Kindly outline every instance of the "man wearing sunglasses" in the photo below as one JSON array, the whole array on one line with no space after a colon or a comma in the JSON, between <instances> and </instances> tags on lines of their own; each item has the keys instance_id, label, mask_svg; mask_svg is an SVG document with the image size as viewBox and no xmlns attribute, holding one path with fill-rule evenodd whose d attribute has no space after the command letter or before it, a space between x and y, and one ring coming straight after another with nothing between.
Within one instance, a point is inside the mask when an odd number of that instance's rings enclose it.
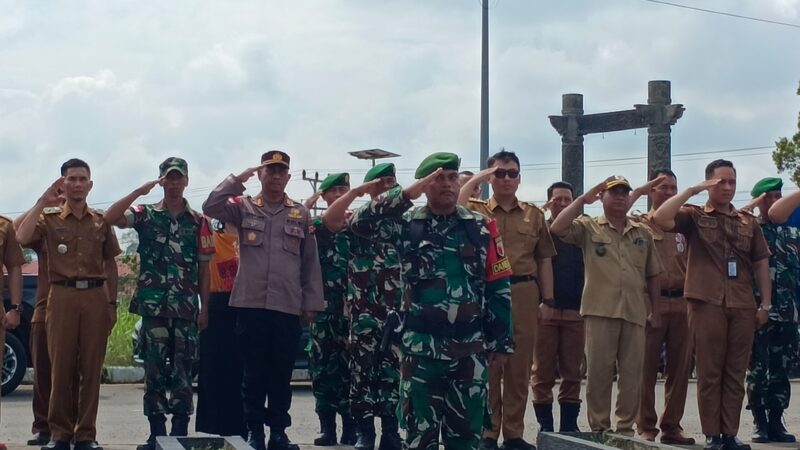
<instances>
[{"instance_id":1,"label":"man wearing sunglasses","mask_svg":"<svg viewBox=\"0 0 800 450\"><path fill-rule=\"evenodd\" d=\"M490 450L497 449L497 441L501 431L504 439L503 448L507 450L529 450L535 447L523 440L524 416L527 402L540 302L553 303L553 279L551 258L556 253L542 210L531 204L519 200L516 195L520 182L520 162L515 153L502 150L487 160L487 169L479 173L464 184L460 191L459 201L471 209L496 220L513 273L511 280L512 312L515 352L503 361L497 360L489 366L489 406L491 410L491 427L485 431L480 445L481 449ZM489 180L494 195L487 201L470 198L475 186Z\"/></svg>"}]
</instances>

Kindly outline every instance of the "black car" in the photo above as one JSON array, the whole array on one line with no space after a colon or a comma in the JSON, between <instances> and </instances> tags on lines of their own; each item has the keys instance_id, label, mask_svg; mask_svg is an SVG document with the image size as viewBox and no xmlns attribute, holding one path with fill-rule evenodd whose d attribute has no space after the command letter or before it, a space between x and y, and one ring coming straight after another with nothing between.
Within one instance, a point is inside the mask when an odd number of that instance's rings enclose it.
<instances>
[{"instance_id":1,"label":"black car","mask_svg":"<svg viewBox=\"0 0 800 450\"><path fill-rule=\"evenodd\" d=\"M21 382L27 370L32 364L29 347L31 327L30 323L32 318L36 299L36 290L38 282L38 276L34 274L23 274L23 287L22 304L20 308L20 325L13 330L5 330L5 346L2 364L2 396L7 395L14 391ZM7 286L7 278L4 283L3 302L6 309L10 304L10 298Z\"/></svg>"}]
</instances>

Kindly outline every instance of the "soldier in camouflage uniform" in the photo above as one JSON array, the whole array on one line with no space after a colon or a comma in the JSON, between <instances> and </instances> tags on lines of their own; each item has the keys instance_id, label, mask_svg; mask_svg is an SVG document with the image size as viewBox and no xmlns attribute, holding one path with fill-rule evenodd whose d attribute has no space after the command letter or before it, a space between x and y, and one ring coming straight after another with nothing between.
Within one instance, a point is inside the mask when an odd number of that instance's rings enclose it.
<instances>
[{"instance_id":1,"label":"soldier in camouflage uniform","mask_svg":"<svg viewBox=\"0 0 800 450\"><path fill-rule=\"evenodd\" d=\"M421 180L404 190L398 187L389 191L385 197L373 200L355 213L351 225L352 234L377 242L392 244L401 255L404 293L402 310L406 317L401 338L402 353L399 416L403 427L407 432L406 447L412 449L438 449L441 431L446 449L476 449L486 421L488 363L513 351L510 288L510 265L503 255L502 246L494 221L456 205L459 191L458 172L459 158L451 153L436 153L425 159L416 171L415 177ZM412 209L412 201L425 192L428 205ZM349 201L368 190L368 184L353 190Z\"/></svg>"},{"instance_id":2,"label":"soldier in camouflage uniform","mask_svg":"<svg viewBox=\"0 0 800 450\"><path fill-rule=\"evenodd\" d=\"M342 431L341 444L353 446L356 442L354 421L350 412L350 377L348 344L349 322L345 313L345 303L348 287L348 259L350 248L349 232L345 230L335 233L330 231L319 216L312 219L312 226L316 237L322 274L324 295L327 303L324 311L318 314L310 328L309 369L315 401L315 410L319 418L321 431L319 436L313 441L316 446L331 446L337 443L335 418L337 413L342 417ZM349 173L335 173L325 178L320 185L320 191L309 199L305 205L309 210L320 196L329 205L349 190Z\"/></svg>"},{"instance_id":3,"label":"soldier in camouflage uniform","mask_svg":"<svg viewBox=\"0 0 800 450\"><path fill-rule=\"evenodd\" d=\"M159 166L160 178L144 185L111 206L105 216L107 222L122 228L131 227L137 231L139 238L140 273L137 289L130 305L131 312L142 316L141 336L145 371L145 387L143 411L150 424L150 435L146 444L138 446L138 450L151 450L155 448L155 437L166 434L166 414L172 414L171 436L184 436L188 434L189 416L193 413L192 368L197 356L198 332L206 326L208 317L207 303L210 279L208 264L213 248L211 232L203 216L190 208L183 196L183 192L188 182L188 168L185 160L178 158L168 158ZM156 204L130 206L139 197L147 194L157 184L163 185L164 199ZM204 307L199 309L198 294ZM171 395L167 399L167 389Z\"/></svg>"},{"instance_id":4,"label":"soldier in camouflage uniform","mask_svg":"<svg viewBox=\"0 0 800 450\"><path fill-rule=\"evenodd\" d=\"M373 450L375 443L374 417L380 417L382 434L379 449L384 450L399 449L402 445L395 413L399 398L399 356L390 349L383 351L379 348L384 331L384 322L389 312L398 309L401 295L400 266L397 251L393 246L383 243L377 243L362 236L351 235L348 275L350 283L347 306L351 318L350 331L351 352L350 367L351 376L350 399L351 412L358 425L358 440L355 445L357 450ZM367 172L364 182L370 184L369 193L374 199L396 185L395 168L392 163L378 164ZM326 212L324 218L328 228L334 230L342 229L344 224L344 209L332 222ZM353 200L345 201L346 195L341 198L346 209Z\"/></svg>"},{"instance_id":5,"label":"soldier in camouflage uniform","mask_svg":"<svg viewBox=\"0 0 800 450\"><path fill-rule=\"evenodd\" d=\"M756 330L747 380L748 409L751 409L754 419L753 442L795 442L795 436L788 433L782 422L783 411L789 407L791 388L788 374L796 361L798 350L798 328L797 289L800 282L800 260L797 255L800 250L800 230L796 227L773 223L768 216L769 209L781 196L782 180L778 178L765 178L756 183L751 192L754 199L753 205L758 206L760 214L759 219L763 233L771 252L769 263L772 280L772 302L767 323ZM760 297L756 291L756 302L760 304Z\"/></svg>"}]
</instances>

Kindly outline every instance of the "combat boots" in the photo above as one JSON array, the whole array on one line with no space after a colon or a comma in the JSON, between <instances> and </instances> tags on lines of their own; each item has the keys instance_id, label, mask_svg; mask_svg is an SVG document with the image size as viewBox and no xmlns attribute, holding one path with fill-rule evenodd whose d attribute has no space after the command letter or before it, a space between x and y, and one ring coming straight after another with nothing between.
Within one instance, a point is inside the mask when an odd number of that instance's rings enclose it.
<instances>
[{"instance_id":1,"label":"combat boots","mask_svg":"<svg viewBox=\"0 0 800 450\"><path fill-rule=\"evenodd\" d=\"M355 450L374 450L376 435L374 425L374 417L370 417L359 420L357 432L357 440L355 444Z\"/></svg>"},{"instance_id":2,"label":"combat boots","mask_svg":"<svg viewBox=\"0 0 800 450\"><path fill-rule=\"evenodd\" d=\"M270 427L270 436L267 445L267 450L299 450L299 446L291 442L285 432L285 428Z\"/></svg>"},{"instance_id":3,"label":"combat boots","mask_svg":"<svg viewBox=\"0 0 800 450\"><path fill-rule=\"evenodd\" d=\"M336 420L335 422L336 414L333 412L327 413L319 414L320 428L320 432L313 442L315 446L333 446L337 444L336 427Z\"/></svg>"},{"instance_id":4,"label":"combat boots","mask_svg":"<svg viewBox=\"0 0 800 450\"><path fill-rule=\"evenodd\" d=\"M402 440L398 431L398 420L394 417L381 417L381 437L378 450L402 450Z\"/></svg>"},{"instance_id":5,"label":"combat boots","mask_svg":"<svg viewBox=\"0 0 800 450\"><path fill-rule=\"evenodd\" d=\"M771 442L780 442L789 443L796 442L795 436L789 433L784 426L782 418L784 409L779 408L773 408L769 410L768 425L768 437Z\"/></svg>"},{"instance_id":6,"label":"combat boots","mask_svg":"<svg viewBox=\"0 0 800 450\"><path fill-rule=\"evenodd\" d=\"M534 403L533 406L537 421L539 425L539 432L552 432L554 431L552 403L546 404L540 404ZM562 425L563 423L563 403L562 405Z\"/></svg>"},{"instance_id":7,"label":"combat boots","mask_svg":"<svg viewBox=\"0 0 800 450\"><path fill-rule=\"evenodd\" d=\"M352 446L356 444L357 438L357 430L356 423L352 416L348 413L342 415L342 432L340 442L343 445L347 445Z\"/></svg>"},{"instance_id":8,"label":"combat boots","mask_svg":"<svg viewBox=\"0 0 800 450\"><path fill-rule=\"evenodd\" d=\"M580 410L580 403L566 402L560 402L560 421L559 432L580 432L577 422Z\"/></svg>"},{"instance_id":9,"label":"combat boots","mask_svg":"<svg viewBox=\"0 0 800 450\"><path fill-rule=\"evenodd\" d=\"M174 436L179 437L188 435L188 427L190 420L190 416L183 414L173 414L171 422L171 427L170 436Z\"/></svg>"},{"instance_id":10,"label":"combat boots","mask_svg":"<svg viewBox=\"0 0 800 450\"><path fill-rule=\"evenodd\" d=\"M156 446L156 440L157 436L167 436L166 425L166 417L162 413L161 414L148 416L148 420L150 429L150 434L145 444L139 445L137 446L137 450L155 450Z\"/></svg>"},{"instance_id":11,"label":"combat boots","mask_svg":"<svg viewBox=\"0 0 800 450\"><path fill-rule=\"evenodd\" d=\"M751 437L751 441L755 443L766 443L770 441L768 430L769 426L765 408L761 407L752 407L752 413L754 421L754 428Z\"/></svg>"}]
</instances>

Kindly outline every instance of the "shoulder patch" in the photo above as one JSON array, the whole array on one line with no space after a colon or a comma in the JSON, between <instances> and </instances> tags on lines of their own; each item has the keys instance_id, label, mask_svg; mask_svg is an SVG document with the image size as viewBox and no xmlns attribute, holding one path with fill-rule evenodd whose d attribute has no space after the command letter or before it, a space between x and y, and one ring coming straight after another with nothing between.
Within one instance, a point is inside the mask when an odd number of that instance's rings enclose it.
<instances>
[{"instance_id":1,"label":"shoulder patch","mask_svg":"<svg viewBox=\"0 0 800 450\"><path fill-rule=\"evenodd\" d=\"M44 208L42 213L46 215L53 214L58 214L62 212L62 208L60 207L55 206L51 207L48 207Z\"/></svg>"},{"instance_id":2,"label":"shoulder patch","mask_svg":"<svg viewBox=\"0 0 800 450\"><path fill-rule=\"evenodd\" d=\"M146 209L145 205L141 204L136 204L138 205L135 205L131 208L137 213L141 213L145 211Z\"/></svg>"},{"instance_id":3,"label":"shoulder patch","mask_svg":"<svg viewBox=\"0 0 800 450\"><path fill-rule=\"evenodd\" d=\"M476 198L472 198L472 197L467 200L471 203L479 204L484 205L488 204L488 200L484 200Z\"/></svg>"}]
</instances>

